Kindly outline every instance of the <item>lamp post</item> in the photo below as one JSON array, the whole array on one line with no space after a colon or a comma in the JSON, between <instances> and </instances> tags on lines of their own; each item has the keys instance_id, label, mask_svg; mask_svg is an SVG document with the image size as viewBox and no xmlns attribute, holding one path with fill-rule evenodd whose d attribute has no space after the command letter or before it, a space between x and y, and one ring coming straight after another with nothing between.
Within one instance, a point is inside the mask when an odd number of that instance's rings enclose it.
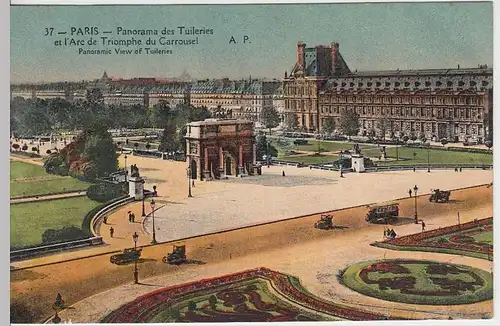
<instances>
[{"instance_id":1,"label":"lamp post","mask_svg":"<svg viewBox=\"0 0 500 326\"><path fill-rule=\"evenodd\" d=\"M418 188L416 184L413 189L414 190L415 206L415 212L414 216L415 220L415 224L418 224L418 220L417 205Z\"/></svg>"},{"instance_id":2,"label":"lamp post","mask_svg":"<svg viewBox=\"0 0 500 326\"><path fill-rule=\"evenodd\" d=\"M188 186L188 197L192 197L191 188L191 166L189 163L187 170Z\"/></svg>"},{"instance_id":3,"label":"lamp post","mask_svg":"<svg viewBox=\"0 0 500 326\"><path fill-rule=\"evenodd\" d=\"M125 182L127 182L128 171L127 164L127 155L124 156L125 164L125 168L126 172L125 177Z\"/></svg>"},{"instance_id":4,"label":"lamp post","mask_svg":"<svg viewBox=\"0 0 500 326\"><path fill-rule=\"evenodd\" d=\"M399 158L399 139L397 136L396 141L396 159L398 162Z\"/></svg>"},{"instance_id":5,"label":"lamp post","mask_svg":"<svg viewBox=\"0 0 500 326\"><path fill-rule=\"evenodd\" d=\"M343 150L341 150L340 153L340 176L342 179L343 175Z\"/></svg>"},{"instance_id":6,"label":"lamp post","mask_svg":"<svg viewBox=\"0 0 500 326\"><path fill-rule=\"evenodd\" d=\"M151 244L153 245L157 244L155 233L155 217L154 213L155 203L154 199L152 199L150 205L152 210L151 215L152 213L153 229L153 238Z\"/></svg>"},{"instance_id":7,"label":"lamp post","mask_svg":"<svg viewBox=\"0 0 500 326\"><path fill-rule=\"evenodd\" d=\"M429 174L430 170L430 143L428 149L427 147L428 165L428 171L427 171Z\"/></svg>"},{"instance_id":8,"label":"lamp post","mask_svg":"<svg viewBox=\"0 0 500 326\"><path fill-rule=\"evenodd\" d=\"M142 203L142 217L145 217L146 216L145 211L145 203L144 186L145 182L144 178L141 182L143 186L143 190Z\"/></svg>"},{"instance_id":9,"label":"lamp post","mask_svg":"<svg viewBox=\"0 0 500 326\"><path fill-rule=\"evenodd\" d=\"M138 284L139 283L138 279L138 275L137 258L135 261L134 274L133 272L134 280L134 284ZM136 251L137 245L137 241L139 236L138 236L137 232L134 232L133 236L134 246L134 251Z\"/></svg>"}]
</instances>

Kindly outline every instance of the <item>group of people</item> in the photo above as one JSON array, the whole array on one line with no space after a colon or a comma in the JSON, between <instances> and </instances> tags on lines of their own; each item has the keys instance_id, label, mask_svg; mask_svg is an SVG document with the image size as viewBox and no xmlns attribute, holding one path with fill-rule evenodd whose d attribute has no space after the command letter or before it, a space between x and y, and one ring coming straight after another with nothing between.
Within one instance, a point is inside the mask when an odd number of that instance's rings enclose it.
<instances>
[{"instance_id":1,"label":"group of people","mask_svg":"<svg viewBox=\"0 0 500 326\"><path fill-rule=\"evenodd\" d=\"M459 167L455 167L454 171L457 172L462 172L462 167L461 166Z\"/></svg>"},{"instance_id":2,"label":"group of people","mask_svg":"<svg viewBox=\"0 0 500 326\"><path fill-rule=\"evenodd\" d=\"M384 238L389 238L394 239L397 235L394 230L395 229L384 229Z\"/></svg>"},{"instance_id":3,"label":"group of people","mask_svg":"<svg viewBox=\"0 0 500 326\"><path fill-rule=\"evenodd\" d=\"M129 211L128 210L128 214L129 222L134 223L135 221L135 214L133 212Z\"/></svg>"}]
</instances>

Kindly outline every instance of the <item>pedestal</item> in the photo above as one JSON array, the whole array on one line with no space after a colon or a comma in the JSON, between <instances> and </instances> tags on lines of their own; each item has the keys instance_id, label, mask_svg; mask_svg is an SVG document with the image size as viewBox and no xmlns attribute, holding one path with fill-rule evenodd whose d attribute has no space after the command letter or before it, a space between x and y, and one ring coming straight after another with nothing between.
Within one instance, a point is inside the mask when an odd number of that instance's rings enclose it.
<instances>
[{"instance_id":1,"label":"pedestal","mask_svg":"<svg viewBox=\"0 0 500 326\"><path fill-rule=\"evenodd\" d=\"M218 169L219 173L220 179L224 179L225 177L224 173L224 169L222 168L220 168Z\"/></svg>"},{"instance_id":2,"label":"pedestal","mask_svg":"<svg viewBox=\"0 0 500 326\"><path fill-rule=\"evenodd\" d=\"M142 200L144 196L144 179L140 177L129 177L129 195L130 197L134 197L135 200Z\"/></svg>"},{"instance_id":3,"label":"pedestal","mask_svg":"<svg viewBox=\"0 0 500 326\"><path fill-rule=\"evenodd\" d=\"M354 172L360 173L365 172L364 161L364 157L361 155L352 155L351 160L351 165Z\"/></svg>"},{"instance_id":4,"label":"pedestal","mask_svg":"<svg viewBox=\"0 0 500 326\"><path fill-rule=\"evenodd\" d=\"M211 178L210 171L206 170L204 171L203 172L203 177L205 181L211 180Z\"/></svg>"},{"instance_id":5,"label":"pedestal","mask_svg":"<svg viewBox=\"0 0 500 326\"><path fill-rule=\"evenodd\" d=\"M245 173L244 168L243 166L239 166L238 169L238 174L241 176Z\"/></svg>"}]
</instances>

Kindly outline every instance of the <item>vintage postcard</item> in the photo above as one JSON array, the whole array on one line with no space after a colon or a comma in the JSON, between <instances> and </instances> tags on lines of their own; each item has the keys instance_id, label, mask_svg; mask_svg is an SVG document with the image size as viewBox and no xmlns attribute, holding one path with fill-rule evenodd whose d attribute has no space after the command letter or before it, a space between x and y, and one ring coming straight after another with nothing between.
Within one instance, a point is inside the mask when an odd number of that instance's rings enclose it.
<instances>
[{"instance_id":1,"label":"vintage postcard","mask_svg":"<svg viewBox=\"0 0 500 326\"><path fill-rule=\"evenodd\" d=\"M151 5L10 5L10 323L142 323L227 322L475 320L493 318L493 4L489 2L445 2L437 3L367 3Z\"/></svg>"}]
</instances>

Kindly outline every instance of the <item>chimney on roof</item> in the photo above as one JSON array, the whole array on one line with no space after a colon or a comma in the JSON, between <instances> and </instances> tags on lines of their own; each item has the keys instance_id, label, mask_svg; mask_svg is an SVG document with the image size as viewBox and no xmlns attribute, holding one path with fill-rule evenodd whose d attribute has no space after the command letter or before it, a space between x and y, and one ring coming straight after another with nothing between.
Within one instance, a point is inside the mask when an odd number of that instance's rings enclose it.
<instances>
[{"instance_id":1,"label":"chimney on roof","mask_svg":"<svg viewBox=\"0 0 500 326\"><path fill-rule=\"evenodd\" d=\"M332 72L331 70L332 75L336 75L340 74L340 68L341 70L339 59L339 44L335 42L334 41L331 45L332 66Z\"/></svg>"},{"instance_id":2,"label":"chimney on roof","mask_svg":"<svg viewBox=\"0 0 500 326\"><path fill-rule=\"evenodd\" d=\"M305 64L304 51L306 44L305 44L301 41L299 41L297 45L297 59L298 71L303 71L304 69Z\"/></svg>"}]
</instances>

